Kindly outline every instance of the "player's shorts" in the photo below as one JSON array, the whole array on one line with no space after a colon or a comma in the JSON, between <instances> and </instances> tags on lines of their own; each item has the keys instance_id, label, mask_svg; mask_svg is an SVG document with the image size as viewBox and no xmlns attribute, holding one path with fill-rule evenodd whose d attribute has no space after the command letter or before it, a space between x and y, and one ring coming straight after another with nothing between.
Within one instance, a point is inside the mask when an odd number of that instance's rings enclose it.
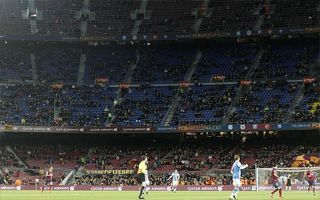
<instances>
[{"instance_id":1,"label":"player's shorts","mask_svg":"<svg viewBox=\"0 0 320 200\"><path fill-rule=\"evenodd\" d=\"M139 184L141 184L145 182L145 174L141 173L137 174L137 180Z\"/></svg>"},{"instance_id":2,"label":"player's shorts","mask_svg":"<svg viewBox=\"0 0 320 200\"><path fill-rule=\"evenodd\" d=\"M315 181L308 181L309 187L314 186L315 186Z\"/></svg>"},{"instance_id":3,"label":"player's shorts","mask_svg":"<svg viewBox=\"0 0 320 200\"><path fill-rule=\"evenodd\" d=\"M239 179L233 179L233 185L237 187L239 187L243 184L241 184L241 180Z\"/></svg>"},{"instance_id":4,"label":"player's shorts","mask_svg":"<svg viewBox=\"0 0 320 200\"><path fill-rule=\"evenodd\" d=\"M174 186L178 186L178 181L172 181L172 185Z\"/></svg>"},{"instance_id":5,"label":"player's shorts","mask_svg":"<svg viewBox=\"0 0 320 200\"><path fill-rule=\"evenodd\" d=\"M49 185L52 186L53 184L52 180L48 179L50 180L45 180L45 185Z\"/></svg>"},{"instance_id":6,"label":"player's shorts","mask_svg":"<svg viewBox=\"0 0 320 200\"><path fill-rule=\"evenodd\" d=\"M273 183L273 187L276 189L280 189L281 187L281 183L278 181Z\"/></svg>"},{"instance_id":7,"label":"player's shorts","mask_svg":"<svg viewBox=\"0 0 320 200\"><path fill-rule=\"evenodd\" d=\"M149 180L148 175L145 175L145 181L141 184L144 186L150 185L150 181Z\"/></svg>"}]
</instances>

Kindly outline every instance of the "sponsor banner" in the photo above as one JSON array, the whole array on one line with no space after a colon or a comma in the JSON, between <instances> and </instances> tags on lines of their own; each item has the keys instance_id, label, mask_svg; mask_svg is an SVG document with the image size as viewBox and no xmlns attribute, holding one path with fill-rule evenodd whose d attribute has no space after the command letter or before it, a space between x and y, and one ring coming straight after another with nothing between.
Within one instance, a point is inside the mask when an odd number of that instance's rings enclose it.
<instances>
[{"instance_id":1,"label":"sponsor banner","mask_svg":"<svg viewBox=\"0 0 320 200\"><path fill-rule=\"evenodd\" d=\"M320 122L318 123L312 123L312 128L316 129L320 129Z\"/></svg>"},{"instance_id":2,"label":"sponsor banner","mask_svg":"<svg viewBox=\"0 0 320 200\"><path fill-rule=\"evenodd\" d=\"M86 170L86 173L91 174L133 174L134 172L134 170Z\"/></svg>"},{"instance_id":3,"label":"sponsor banner","mask_svg":"<svg viewBox=\"0 0 320 200\"><path fill-rule=\"evenodd\" d=\"M183 126L179 126L178 129L179 131L184 132L202 131L220 131L221 129L221 125L185 125Z\"/></svg>"},{"instance_id":4,"label":"sponsor banner","mask_svg":"<svg viewBox=\"0 0 320 200\"><path fill-rule=\"evenodd\" d=\"M316 79L315 77L314 77L304 77L304 83L311 83L317 80Z\"/></svg>"},{"instance_id":5,"label":"sponsor banner","mask_svg":"<svg viewBox=\"0 0 320 200\"><path fill-rule=\"evenodd\" d=\"M99 191L123 191L123 188L119 186L88 186L90 187L86 186L77 186L76 185L75 190L84 190Z\"/></svg>"},{"instance_id":6,"label":"sponsor banner","mask_svg":"<svg viewBox=\"0 0 320 200\"><path fill-rule=\"evenodd\" d=\"M223 75L213 75L211 78L212 81L224 81L226 77Z\"/></svg>"},{"instance_id":7,"label":"sponsor banner","mask_svg":"<svg viewBox=\"0 0 320 200\"><path fill-rule=\"evenodd\" d=\"M0 190L17 190L17 187L15 186L0 186Z\"/></svg>"},{"instance_id":8,"label":"sponsor banner","mask_svg":"<svg viewBox=\"0 0 320 200\"><path fill-rule=\"evenodd\" d=\"M177 127L173 126L175 127L170 126L166 127L167 126L160 126L159 128L158 126L156 130L159 132L177 132L178 128L177 130Z\"/></svg>"},{"instance_id":9,"label":"sponsor banner","mask_svg":"<svg viewBox=\"0 0 320 200\"><path fill-rule=\"evenodd\" d=\"M27 35L19 34L20 35L15 34L11 34L9 35L1 36L0 38L4 40L31 40L53 41L79 41L80 38L78 37L67 36L51 35L35 35L25 34Z\"/></svg>"},{"instance_id":10,"label":"sponsor banner","mask_svg":"<svg viewBox=\"0 0 320 200\"><path fill-rule=\"evenodd\" d=\"M54 89L60 89L64 86L63 82L59 82L51 84L51 87Z\"/></svg>"},{"instance_id":11,"label":"sponsor banner","mask_svg":"<svg viewBox=\"0 0 320 200\"><path fill-rule=\"evenodd\" d=\"M190 83L186 81L183 81L179 83L179 86L182 88L188 88L190 85Z\"/></svg>"},{"instance_id":12,"label":"sponsor banner","mask_svg":"<svg viewBox=\"0 0 320 200\"><path fill-rule=\"evenodd\" d=\"M241 85L246 86L253 84L252 83L252 81L250 80L241 80L240 83Z\"/></svg>"},{"instance_id":13,"label":"sponsor banner","mask_svg":"<svg viewBox=\"0 0 320 200\"><path fill-rule=\"evenodd\" d=\"M177 33L177 32L157 34L139 34L135 35L129 34L109 36L97 36L75 37L70 36L50 35L41 35L19 34L1 35L0 38L2 40L24 40L61 41L92 41L96 42L111 41L143 41L158 40L156 41L165 40L181 40L204 39L216 38L229 37L255 37L259 36L282 35L294 34L309 33L320 33L320 27L312 27L310 28L297 28L293 29L283 28L272 29L252 30L248 29L229 32L206 32L193 34L191 33Z\"/></svg>"},{"instance_id":14,"label":"sponsor banner","mask_svg":"<svg viewBox=\"0 0 320 200\"><path fill-rule=\"evenodd\" d=\"M57 191L120 191L118 192L125 191L138 191L140 186L91 186L85 185L87 186L54 186L52 190ZM204 191L220 192L221 191L233 191L234 186L230 185L212 186L190 186L186 185L184 186L178 186L178 190L181 191L199 192ZM20 187L14 186L0 186L0 190L36 190L35 185L24 185ZM169 191L172 189L168 186L165 185L161 186L148 186L149 191ZM292 185L292 190L301 191L305 191L309 188L305 185ZM256 186L242 186L239 190L246 191L256 191ZM273 190L273 186L269 185L264 186L259 186L259 190L266 191ZM320 185L316 185L316 190L320 190ZM44 189L48 191L49 187L46 187ZM40 187L38 187L37 190L40 190Z\"/></svg>"},{"instance_id":15,"label":"sponsor banner","mask_svg":"<svg viewBox=\"0 0 320 200\"><path fill-rule=\"evenodd\" d=\"M295 185L293 189L299 191L307 191L308 190L308 186L306 185ZM315 187L316 191L319 191L320 189L320 185L316 185Z\"/></svg>"},{"instance_id":16,"label":"sponsor banner","mask_svg":"<svg viewBox=\"0 0 320 200\"><path fill-rule=\"evenodd\" d=\"M139 186L54 186L52 190L57 191L79 191L83 190L92 191L137 191L139 190ZM232 191L234 186L228 185L224 186L179 186L178 189L180 191ZM149 191L171 191L171 187L166 185L162 185L164 186L148 186ZM17 186L0 186L0 190L17 190ZM21 186L21 190L36 190L35 186L27 185ZM242 189L240 190L247 191L252 191L253 187L251 186L244 186L240 188ZM43 189L48 190L49 188L50 187L46 187ZM38 186L37 190L41 190Z\"/></svg>"},{"instance_id":17,"label":"sponsor banner","mask_svg":"<svg viewBox=\"0 0 320 200\"><path fill-rule=\"evenodd\" d=\"M294 184L292 186L292 190L297 191L307 191L308 189L308 185ZM260 191L270 191L274 190L274 187L271 185L263 185L265 186L260 186L258 187ZM318 190L320 189L320 185L317 184L315 187L317 191ZM282 185L282 189L285 189L285 185Z\"/></svg>"},{"instance_id":18,"label":"sponsor banner","mask_svg":"<svg viewBox=\"0 0 320 200\"><path fill-rule=\"evenodd\" d=\"M47 133L45 132L54 133L119 133L131 133L129 132L136 133L155 132L156 128L154 127L60 127L38 126L18 126L6 125L4 126L0 126L0 131L11 132L34 132ZM10 128L6 128L9 127L10 126Z\"/></svg>"},{"instance_id":19,"label":"sponsor banner","mask_svg":"<svg viewBox=\"0 0 320 200\"><path fill-rule=\"evenodd\" d=\"M188 132L192 133L203 132L214 132L225 131L223 132L242 131L246 132L255 131L277 131L300 130L309 130L320 129L320 122L315 122L311 123L295 123L279 124L281 123L273 124L240 124L218 125L189 125L171 126L149 127L145 126L141 127L118 127L114 126L106 127L61 127L39 126L26 126L0 125L0 131L7 132L22 132L31 133L35 132L42 133L184 133Z\"/></svg>"}]
</instances>

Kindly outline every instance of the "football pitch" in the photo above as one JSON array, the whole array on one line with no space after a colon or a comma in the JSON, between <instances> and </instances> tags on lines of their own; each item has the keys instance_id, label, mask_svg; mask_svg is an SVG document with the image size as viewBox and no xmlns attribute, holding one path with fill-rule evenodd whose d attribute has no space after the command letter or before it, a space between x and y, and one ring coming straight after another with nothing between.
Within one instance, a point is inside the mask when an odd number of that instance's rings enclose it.
<instances>
[{"instance_id":1,"label":"football pitch","mask_svg":"<svg viewBox=\"0 0 320 200\"><path fill-rule=\"evenodd\" d=\"M0 191L0 200L75 200L132 200L137 200L138 192L105 192L97 191L93 192L89 191L54 191L50 193L46 191L42 193L39 191ZM179 192L175 193L169 192L150 192L149 195L144 196L146 200L228 200L230 192ZM311 193L303 192L284 192L284 199L293 200L305 200L320 199L319 192L315 197ZM240 192L238 199L241 200L270 200L269 192ZM279 199L276 195L273 199Z\"/></svg>"}]
</instances>

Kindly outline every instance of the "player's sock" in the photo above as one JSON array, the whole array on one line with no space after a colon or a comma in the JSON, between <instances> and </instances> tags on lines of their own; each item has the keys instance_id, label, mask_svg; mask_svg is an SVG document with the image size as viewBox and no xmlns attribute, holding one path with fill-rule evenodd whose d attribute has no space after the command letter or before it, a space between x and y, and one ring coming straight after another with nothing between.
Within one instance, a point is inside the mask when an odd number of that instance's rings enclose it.
<instances>
[{"instance_id":1,"label":"player's sock","mask_svg":"<svg viewBox=\"0 0 320 200\"><path fill-rule=\"evenodd\" d=\"M139 197L142 197L143 193L145 187L143 186L141 186L140 191Z\"/></svg>"},{"instance_id":2,"label":"player's sock","mask_svg":"<svg viewBox=\"0 0 320 200\"><path fill-rule=\"evenodd\" d=\"M235 187L230 196L230 198L235 198L235 200L239 191L239 188L236 187L236 189Z\"/></svg>"},{"instance_id":3,"label":"player's sock","mask_svg":"<svg viewBox=\"0 0 320 200\"><path fill-rule=\"evenodd\" d=\"M313 193L315 196L315 187L313 187Z\"/></svg>"},{"instance_id":4,"label":"player's sock","mask_svg":"<svg viewBox=\"0 0 320 200\"><path fill-rule=\"evenodd\" d=\"M237 199L237 194L238 196L239 189L237 188L233 196L234 199Z\"/></svg>"},{"instance_id":5,"label":"player's sock","mask_svg":"<svg viewBox=\"0 0 320 200\"><path fill-rule=\"evenodd\" d=\"M279 196L281 199L282 195L282 189L279 189Z\"/></svg>"},{"instance_id":6,"label":"player's sock","mask_svg":"<svg viewBox=\"0 0 320 200\"><path fill-rule=\"evenodd\" d=\"M271 193L272 195L278 191L278 189L276 189Z\"/></svg>"},{"instance_id":7,"label":"player's sock","mask_svg":"<svg viewBox=\"0 0 320 200\"><path fill-rule=\"evenodd\" d=\"M310 187L308 187L308 192L310 192Z\"/></svg>"},{"instance_id":8,"label":"player's sock","mask_svg":"<svg viewBox=\"0 0 320 200\"><path fill-rule=\"evenodd\" d=\"M44 188L44 186L41 187L41 192L43 192Z\"/></svg>"},{"instance_id":9,"label":"player's sock","mask_svg":"<svg viewBox=\"0 0 320 200\"><path fill-rule=\"evenodd\" d=\"M143 195L144 193L148 195L149 189L150 188L146 187L144 188L144 192Z\"/></svg>"}]
</instances>

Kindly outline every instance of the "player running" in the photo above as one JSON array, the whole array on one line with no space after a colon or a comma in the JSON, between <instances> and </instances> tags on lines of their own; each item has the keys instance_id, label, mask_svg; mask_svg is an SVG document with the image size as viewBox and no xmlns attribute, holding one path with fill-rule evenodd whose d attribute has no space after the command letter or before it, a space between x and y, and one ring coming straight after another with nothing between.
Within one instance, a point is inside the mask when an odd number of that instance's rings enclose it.
<instances>
[{"instance_id":1,"label":"player running","mask_svg":"<svg viewBox=\"0 0 320 200\"><path fill-rule=\"evenodd\" d=\"M48 186L49 184L49 190L50 192L53 186L53 168L52 166L47 170L46 170L44 179L44 183L41 189L42 193L44 190L45 186Z\"/></svg>"},{"instance_id":2,"label":"player running","mask_svg":"<svg viewBox=\"0 0 320 200\"><path fill-rule=\"evenodd\" d=\"M313 192L314 197L315 195L315 187L316 177L313 172L310 166L309 168L306 175L307 176L307 180L309 185L308 187L308 191L309 193L312 189Z\"/></svg>"},{"instance_id":3,"label":"player running","mask_svg":"<svg viewBox=\"0 0 320 200\"><path fill-rule=\"evenodd\" d=\"M138 181L141 185L140 192L138 198L140 199L144 199L144 197L143 197L146 186L147 182L146 184L146 180L147 168L148 160L147 156L144 156L142 161L139 163L137 175Z\"/></svg>"},{"instance_id":4,"label":"player running","mask_svg":"<svg viewBox=\"0 0 320 200\"><path fill-rule=\"evenodd\" d=\"M180 176L178 172L178 170L175 170L167 180L173 179L172 180L172 185L171 190L172 192L176 192L177 191L177 187L179 182Z\"/></svg>"},{"instance_id":5,"label":"player running","mask_svg":"<svg viewBox=\"0 0 320 200\"><path fill-rule=\"evenodd\" d=\"M233 182L234 188L230 196L229 200L235 200L237 199L237 195L240 189L241 185L241 170L242 170L248 167L248 165L242 165L240 162L240 157L239 155L235 155L234 158L235 161L231 169L231 173L233 177Z\"/></svg>"},{"instance_id":6,"label":"player running","mask_svg":"<svg viewBox=\"0 0 320 200\"><path fill-rule=\"evenodd\" d=\"M278 174L277 173L277 168L279 167L275 166L272 170L271 174L271 178L274 189L275 188L273 192L271 194L271 198L273 198L274 192L275 194L278 190L279 194L279 198L283 198L282 195L282 190L281 185Z\"/></svg>"}]
</instances>

